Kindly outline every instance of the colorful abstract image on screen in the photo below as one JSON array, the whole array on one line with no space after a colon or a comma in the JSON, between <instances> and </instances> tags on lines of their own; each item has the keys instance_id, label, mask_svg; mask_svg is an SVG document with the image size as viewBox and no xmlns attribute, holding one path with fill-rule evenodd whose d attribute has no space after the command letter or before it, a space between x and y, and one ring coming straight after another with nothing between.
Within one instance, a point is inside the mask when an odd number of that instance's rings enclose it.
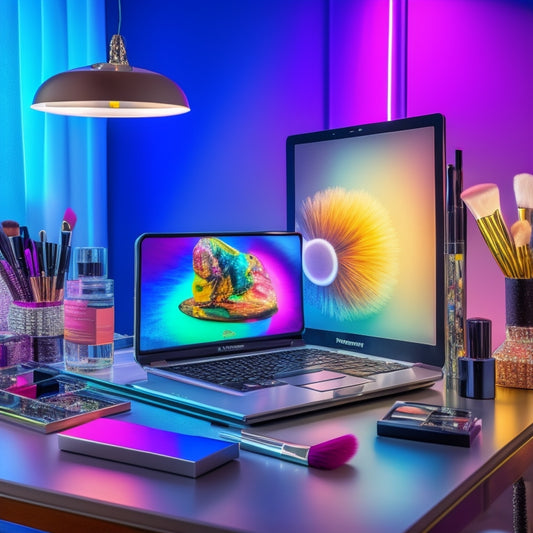
<instances>
[{"instance_id":1,"label":"colorful abstract image on screen","mask_svg":"<svg viewBox=\"0 0 533 533\"><path fill-rule=\"evenodd\" d=\"M304 328L302 294L301 239L297 234L266 234L208 235L154 235L143 238L140 244L140 273L137 291L140 298L139 323L139 346L142 351L179 348L203 344L301 332ZM213 259L223 257L233 263L232 282L229 274L220 285L209 285L201 266L192 266L199 260L212 268L221 264ZM208 304L202 308L206 315L200 318L195 316L201 305L190 300L205 298ZM223 313L234 313L235 320L219 320ZM259 291L265 291L268 298L259 305ZM240 304L235 306L228 305L233 301ZM244 288L242 295L236 293ZM253 272L253 276L242 276ZM228 296L223 305L221 301Z\"/></svg>"},{"instance_id":2,"label":"colorful abstract image on screen","mask_svg":"<svg viewBox=\"0 0 533 533\"><path fill-rule=\"evenodd\" d=\"M218 238L210 237L202 237L194 247L191 267L195 273L192 288L193 296L183 301L179 306L179 310L192 317L208 320L234 322L270 318L278 309L276 293L269 275L259 258L252 254L237 250Z\"/></svg>"}]
</instances>

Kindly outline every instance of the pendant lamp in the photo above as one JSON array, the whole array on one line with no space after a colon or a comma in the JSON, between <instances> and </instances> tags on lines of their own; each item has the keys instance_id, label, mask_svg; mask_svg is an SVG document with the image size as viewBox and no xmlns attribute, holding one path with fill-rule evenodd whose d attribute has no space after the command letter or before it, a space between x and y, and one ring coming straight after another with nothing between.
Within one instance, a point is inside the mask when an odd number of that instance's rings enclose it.
<instances>
[{"instance_id":1,"label":"pendant lamp","mask_svg":"<svg viewBox=\"0 0 533 533\"><path fill-rule=\"evenodd\" d=\"M70 70L53 76L44 82L36 92L31 108L48 113L73 116L118 118L155 117L175 115L190 111L188 100L179 86L167 77L151 71L133 67L129 65L123 40L121 34L114 34L111 40L108 63L99 63L84 67Z\"/></svg>"}]
</instances>

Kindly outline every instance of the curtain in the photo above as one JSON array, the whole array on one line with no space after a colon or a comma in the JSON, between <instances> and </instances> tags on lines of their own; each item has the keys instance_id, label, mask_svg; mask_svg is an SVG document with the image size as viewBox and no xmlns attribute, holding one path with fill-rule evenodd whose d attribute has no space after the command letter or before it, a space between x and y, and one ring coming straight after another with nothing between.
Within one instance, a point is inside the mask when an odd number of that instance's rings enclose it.
<instances>
[{"instance_id":1,"label":"curtain","mask_svg":"<svg viewBox=\"0 0 533 533\"><path fill-rule=\"evenodd\" d=\"M14 220L28 227L32 238L38 238L39 231L45 229L49 241L58 242L60 227L64 212L69 206L77 214L77 221L72 240L73 246L107 246L106 119L58 116L32 110L30 106L38 86L49 77L62 71L106 60L105 25L105 0L0 0L0 36L2 40L2 51L0 55L0 210L0 220Z\"/></svg>"}]
</instances>

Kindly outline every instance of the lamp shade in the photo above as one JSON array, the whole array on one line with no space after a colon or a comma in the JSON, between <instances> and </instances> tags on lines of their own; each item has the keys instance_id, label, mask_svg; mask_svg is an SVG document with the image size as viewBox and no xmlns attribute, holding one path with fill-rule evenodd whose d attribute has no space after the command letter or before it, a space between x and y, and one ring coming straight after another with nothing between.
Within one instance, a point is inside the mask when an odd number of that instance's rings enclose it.
<instances>
[{"instance_id":1,"label":"lamp shade","mask_svg":"<svg viewBox=\"0 0 533 533\"><path fill-rule=\"evenodd\" d=\"M114 35L110 47L110 62L96 64L67 71L51 77L40 86L35 95L31 108L54 114L93 117L154 117L176 115L190 111L189 103L184 93L178 85L167 77L151 71L130 66L127 60L121 35Z\"/></svg>"},{"instance_id":2,"label":"lamp shade","mask_svg":"<svg viewBox=\"0 0 533 533\"><path fill-rule=\"evenodd\" d=\"M127 70L123 70L117 65L105 64L113 68L103 69L92 66L70 70L56 75L45 81L37 90L31 108L56 114L95 117L122 117L167 116L181 114L190 110L187 98L178 85L163 75L147 70L131 67Z\"/></svg>"}]
</instances>

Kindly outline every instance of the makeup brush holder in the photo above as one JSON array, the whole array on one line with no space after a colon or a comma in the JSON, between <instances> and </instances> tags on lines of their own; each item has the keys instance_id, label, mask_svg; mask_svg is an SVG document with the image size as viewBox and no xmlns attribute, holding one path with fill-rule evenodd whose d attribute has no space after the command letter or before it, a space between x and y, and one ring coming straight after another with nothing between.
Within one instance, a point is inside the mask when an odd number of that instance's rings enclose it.
<instances>
[{"instance_id":1,"label":"makeup brush holder","mask_svg":"<svg viewBox=\"0 0 533 533\"><path fill-rule=\"evenodd\" d=\"M4 280L0 276L0 331L6 331L8 328L8 323L7 319L8 317L9 309L13 301L10 291Z\"/></svg>"},{"instance_id":2,"label":"makeup brush holder","mask_svg":"<svg viewBox=\"0 0 533 533\"><path fill-rule=\"evenodd\" d=\"M10 307L8 317L8 327L10 332L29 336L30 340L32 359L40 363L55 363L63 361L64 310L63 301L53 302L22 302L14 301Z\"/></svg>"},{"instance_id":3,"label":"makeup brush holder","mask_svg":"<svg viewBox=\"0 0 533 533\"><path fill-rule=\"evenodd\" d=\"M528 389L533 389L533 279L525 279L505 278L506 324L506 337L502 345L497 348L493 355L496 362L496 384L501 386Z\"/></svg>"},{"instance_id":4,"label":"makeup brush holder","mask_svg":"<svg viewBox=\"0 0 533 533\"><path fill-rule=\"evenodd\" d=\"M30 337L25 335L21 335L7 331L0 331L0 367L8 367L32 361L32 355L30 343Z\"/></svg>"}]
</instances>

